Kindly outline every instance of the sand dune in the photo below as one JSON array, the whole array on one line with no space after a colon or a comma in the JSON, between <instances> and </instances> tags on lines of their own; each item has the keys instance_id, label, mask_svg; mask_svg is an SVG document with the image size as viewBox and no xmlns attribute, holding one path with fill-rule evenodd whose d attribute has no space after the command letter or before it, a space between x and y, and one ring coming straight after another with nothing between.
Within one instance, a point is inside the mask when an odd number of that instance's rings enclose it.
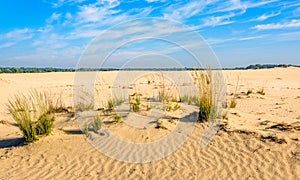
<instances>
[{"instance_id":1,"label":"sand dune","mask_svg":"<svg viewBox=\"0 0 300 180\"><path fill-rule=\"evenodd\" d=\"M296 179L300 177L300 83L299 79L300 69L291 67L262 70L223 71L227 86L227 100L231 99L234 92L238 75L240 80L237 90L237 107L228 110L227 118L222 123L222 127L207 146L200 148L199 143L205 129L205 124L197 123L187 141L172 154L162 159L146 163L128 163L109 158L95 149L80 131L76 118L66 113L56 114L55 128L51 135L43 138L36 142L28 145L22 145L22 135L15 123L8 114L5 106L10 96L20 92L26 93L30 88L50 89L54 96L63 97L65 106L72 106L72 94L74 73L17 74L0 74L0 120L4 120L0 125L0 179L60 179L171 179ZM157 129L153 126L144 130L131 127L123 123L117 125L111 124L108 128L119 136L130 141L145 143L153 141L169 133L169 129ZM116 76L116 72L106 72L101 74L106 81L100 88L109 88ZM265 95L255 93L262 87L265 91ZM109 97L109 93L103 93L103 97ZM247 90L252 90L252 93L247 95ZM132 154L129 148L126 153Z\"/></svg>"}]
</instances>

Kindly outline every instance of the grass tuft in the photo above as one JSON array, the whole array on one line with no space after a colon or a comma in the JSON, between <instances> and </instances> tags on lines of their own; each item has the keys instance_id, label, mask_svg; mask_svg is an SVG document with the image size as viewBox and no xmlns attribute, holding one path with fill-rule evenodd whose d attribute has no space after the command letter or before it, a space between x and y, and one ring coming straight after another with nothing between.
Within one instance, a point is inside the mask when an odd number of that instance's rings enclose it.
<instances>
[{"instance_id":1,"label":"grass tuft","mask_svg":"<svg viewBox=\"0 0 300 180\"><path fill-rule=\"evenodd\" d=\"M121 117L120 115L116 114L114 117L114 123L117 124L121 122L122 122Z\"/></svg>"},{"instance_id":2,"label":"grass tuft","mask_svg":"<svg viewBox=\"0 0 300 180\"><path fill-rule=\"evenodd\" d=\"M45 91L39 92L36 90L32 90L27 96L23 95L16 95L10 99L7 105L8 110L12 117L17 123L19 128L22 132L24 138L27 143L36 141L40 135L49 135L53 127L54 118L54 114L53 110L55 107Z\"/></svg>"},{"instance_id":3,"label":"grass tuft","mask_svg":"<svg viewBox=\"0 0 300 180\"><path fill-rule=\"evenodd\" d=\"M249 95L253 93L252 89L248 89L246 93L246 95Z\"/></svg>"},{"instance_id":4,"label":"grass tuft","mask_svg":"<svg viewBox=\"0 0 300 180\"><path fill-rule=\"evenodd\" d=\"M195 69L193 73L192 74L196 88L198 89L198 94L199 112L198 121L202 122L206 121L212 116L215 111L215 107L212 100L212 83L211 85L212 79L212 73L210 69L209 69L206 71L199 69Z\"/></svg>"},{"instance_id":5,"label":"grass tuft","mask_svg":"<svg viewBox=\"0 0 300 180\"><path fill-rule=\"evenodd\" d=\"M140 98L141 95L137 93L133 93L135 94L129 96L130 109L134 112L138 112L140 111L140 107L141 103Z\"/></svg>"},{"instance_id":6,"label":"grass tuft","mask_svg":"<svg viewBox=\"0 0 300 180\"><path fill-rule=\"evenodd\" d=\"M265 92L264 87L262 87L256 92L261 95L265 95Z\"/></svg>"},{"instance_id":7,"label":"grass tuft","mask_svg":"<svg viewBox=\"0 0 300 180\"><path fill-rule=\"evenodd\" d=\"M92 123L92 127L94 132L97 133L99 129L100 130L102 126L102 120L100 116L98 114L94 119L94 121Z\"/></svg>"},{"instance_id":8,"label":"grass tuft","mask_svg":"<svg viewBox=\"0 0 300 180\"><path fill-rule=\"evenodd\" d=\"M236 100L233 98L230 102L229 107L231 108L235 108L237 104Z\"/></svg>"}]
</instances>

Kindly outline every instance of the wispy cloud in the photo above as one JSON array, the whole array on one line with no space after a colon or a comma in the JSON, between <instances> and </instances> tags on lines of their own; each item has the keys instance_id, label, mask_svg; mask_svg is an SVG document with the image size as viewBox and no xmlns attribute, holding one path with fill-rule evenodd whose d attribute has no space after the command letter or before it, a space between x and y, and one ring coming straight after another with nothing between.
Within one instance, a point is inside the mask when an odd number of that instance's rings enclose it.
<instances>
[{"instance_id":1,"label":"wispy cloud","mask_svg":"<svg viewBox=\"0 0 300 180\"><path fill-rule=\"evenodd\" d=\"M249 41L253 40L260 39L267 37L269 35L261 35L257 36L253 36L239 37L225 38L219 39L221 38L210 38L206 40L210 45L223 44L227 42L234 42L245 41Z\"/></svg>"},{"instance_id":2,"label":"wispy cloud","mask_svg":"<svg viewBox=\"0 0 300 180\"><path fill-rule=\"evenodd\" d=\"M6 39L14 40L16 41L20 41L29 39L33 37L32 31L30 29L26 28L22 29L16 29L11 31L7 33L3 36Z\"/></svg>"},{"instance_id":3,"label":"wispy cloud","mask_svg":"<svg viewBox=\"0 0 300 180\"><path fill-rule=\"evenodd\" d=\"M149 3L158 2L165 2L167 0L144 0Z\"/></svg>"},{"instance_id":4,"label":"wispy cloud","mask_svg":"<svg viewBox=\"0 0 300 180\"><path fill-rule=\"evenodd\" d=\"M10 47L22 41L30 39L34 36L32 30L28 29L29 28L25 28L23 29L16 29L6 33L2 35L0 35L0 43L3 42L0 45L0 48L5 48Z\"/></svg>"},{"instance_id":5,"label":"wispy cloud","mask_svg":"<svg viewBox=\"0 0 300 180\"><path fill-rule=\"evenodd\" d=\"M112 18L119 19L119 16L113 16L120 12L120 10L116 10L115 8L120 5L120 2L116 0L100 0L93 4L91 4L80 6L79 7L80 10L77 15L77 20L82 23L91 23L107 21L107 19L113 20L112 19Z\"/></svg>"},{"instance_id":6,"label":"wispy cloud","mask_svg":"<svg viewBox=\"0 0 300 180\"><path fill-rule=\"evenodd\" d=\"M281 12L276 12L278 13L264 14L263 14L260 16L251 20L250 19L250 23L252 21L264 21L270 18L277 16L281 14Z\"/></svg>"},{"instance_id":7,"label":"wispy cloud","mask_svg":"<svg viewBox=\"0 0 300 180\"><path fill-rule=\"evenodd\" d=\"M248 1L232 0L228 0L230 1L223 2L219 2L220 5L216 6L216 7L211 9L209 12L210 13L226 12L240 10L246 12L247 9L259 7L267 5L279 1L277 0L270 0L252 1Z\"/></svg>"},{"instance_id":8,"label":"wispy cloud","mask_svg":"<svg viewBox=\"0 0 300 180\"><path fill-rule=\"evenodd\" d=\"M207 5L211 3L211 1L199 0L194 0L194 1L184 4L180 3L173 5L169 6L166 10L164 14L164 17L167 18L178 20L189 18L203 11L203 10Z\"/></svg>"},{"instance_id":9,"label":"wispy cloud","mask_svg":"<svg viewBox=\"0 0 300 180\"><path fill-rule=\"evenodd\" d=\"M238 38L238 40L243 41L253 40L258 39L264 38L267 36L265 35L261 35L259 36L254 36L246 37Z\"/></svg>"},{"instance_id":10,"label":"wispy cloud","mask_svg":"<svg viewBox=\"0 0 300 180\"><path fill-rule=\"evenodd\" d=\"M47 19L46 22L50 24L51 23L55 21L59 20L59 19L61 16L61 14L55 12L51 14L53 15L49 16L51 17Z\"/></svg>"},{"instance_id":11,"label":"wispy cloud","mask_svg":"<svg viewBox=\"0 0 300 180\"><path fill-rule=\"evenodd\" d=\"M53 8L58 8L60 7L68 4L69 5L74 5L79 4L85 1L86 0L53 0L49 2L51 3L49 4L51 4Z\"/></svg>"},{"instance_id":12,"label":"wispy cloud","mask_svg":"<svg viewBox=\"0 0 300 180\"><path fill-rule=\"evenodd\" d=\"M202 27L211 26L217 26L229 24L233 23L234 22L229 19L234 16L236 15L233 13L229 13L231 14L227 14L222 16L214 16L206 18L205 19L203 25L201 25Z\"/></svg>"},{"instance_id":13,"label":"wispy cloud","mask_svg":"<svg viewBox=\"0 0 300 180\"><path fill-rule=\"evenodd\" d=\"M16 44L15 42L6 42L8 43L0 44L0 49L10 47Z\"/></svg>"},{"instance_id":14,"label":"wispy cloud","mask_svg":"<svg viewBox=\"0 0 300 180\"><path fill-rule=\"evenodd\" d=\"M300 31L296 31L298 32L292 32L279 34L277 39L280 41L299 41L300 39Z\"/></svg>"},{"instance_id":15,"label":"wispy cloud","mask_svg":"<svg viewBox=\"0 0 300 180\"><path fill-rule=\"evenodd\" d=\"M295 28L300 27L300 20L295 20L295 19L288 22L282 23L273 23L269 24L257 25L253 27L252 28L252 29L261 30L265 30L280 29Z\"/></svg>"}]
</instances>

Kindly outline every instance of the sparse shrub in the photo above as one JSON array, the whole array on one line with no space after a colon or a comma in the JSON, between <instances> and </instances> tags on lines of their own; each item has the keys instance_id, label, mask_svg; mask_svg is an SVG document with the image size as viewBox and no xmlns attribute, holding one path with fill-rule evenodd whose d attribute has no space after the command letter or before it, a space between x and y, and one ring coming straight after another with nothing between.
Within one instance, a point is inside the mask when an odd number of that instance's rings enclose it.
<instances>
[{"instance_id":1,"label":"sparse shrub","mask_svg":"<svg viewBox=\"0 0 300 180\"><path fill-rule=\"evenodd\" d=\"M229 105L229 108L235 108L237 104L236 97L237 97L237 93L239 85L239 75L237 78L237 82L235 87L235 91ZM248 89L247 96L249 91Z\"/></svg>"},{"instance_id":2,"label":"sparse shrub","mask_svg":"<svg viewBox=\"0 0 300 180\"><path fill-rule=\"evenodd\" d=\"M85 123L82 130L84 134L88 134L89 129L89 125L86 123Z\"/></svg>"},{"instance_id":3,"label":"sparse shrub","mask_svg":"<svg viewBox=\"0 0 300 180\"><path fill-rule=\"evenodd\" d=\"M117 114L114 116L114 123L117 124L121 122L121 116Z\"/></svg>"},{"instance_id":4,"label":"sparse shrub","mask_svg":"<svg viewBox=\"0 0 300 180\"><path fill-rule=\"evenodd\" d=\"M114 97L113 102L114 107L117 106L121 105L125 100L121 98L115 98Z\"/></svg>"},{"instance_id":5,"label":"sparse shrub","mask_svg":"<svg viewBox=\"0 0 300 180\"><path fill-rule=\"evenodd\" d=\"M262 87L256 92L261 95L265 95L265 92L264 87Z\"/></svg>"},{"instance_id":6,"label":"sparse shrub","mask_svg":"<svg viewBox=\"0 0 300 180\"><path fill-rule=\"evenodd\" d=\"M168 105L165 106L165 110L168 111L175 111L179 109L180 107L180 105L176 102L177 103L172 102L174 103L170 102L166 104Z\"/></svg>"},{"instance_id":7,"label":"sparse shrub","mask_svg":"<svg viewBox=\"0 0 300 180\"><path fill-rule=\"evenodd\" d=\"M229 108L230 107L231 108L235 108L237 104L236 100L233 98L230 102Z\"/></svg>"},{"instance_id":8,"label":"sparse shrub","mask_svg":"<svg viewBox=\"0 0 300 180\"><path fill-rule=\"evenodd\" d=\"M198 98L197 96L191 96L185 95L180 97L180 102L185 103L187 103L189 105L199 105Z\"/></svg>"},{"instance_id":9,"label":"sparse shrub","mask_svg":"<svg viewBox=\"0 0 300 180\"><path fill-rule=\"evenodd\" d=\"M109 110L113 110L114 106L114 104L113 100L109 100L107 104L107 109Z\"/></svg>"},{"instance_id":10,"label":"sparse shrub","mask_svg":"<svg viewBox=\"0 0 300 180\"><path fill-rule=\"evenodd\" d=\"M81 112L86 111L93 110L94 108L94 94L93 94L86 90L82 89L83 90L79 90L81 91L76 93L78 93L78 97L74 100L76 100L75 103L74 107L75 111Z\"/></svg>"},{"instance_id":11,"label":"sparse shrub","mask_svg":"<svg viewBox=\"0 0 300 180\"><path fill-rule=\"evenodd\" d=\"M97 131L101 129L102 125L102 120L100 116L98 114L94 119L94 121L92 123L92 127L95 133L97 133Z\"/></svg>"},{"instance_id":12,"label":"sparse shrub","mask_svg":"<svg viewBox=\"0 0 300 180\"><path fill-rule=\"evenodd\" d=\"M6 121L4 120L0 120L0 124L6 124Z\"/></svg>"},{"instance_id":13,"label":"sparse shrub","mask_svg":"<svg viewBox=\"0 0 300 180\"><path fill-rule=\"evenodd\" d=\"M173 107L173 109L171 110L175 111L179 109L180 107L180 106L177 102Z\"/></svg>"},{"instance_id":14,"label":"sparse shrub","mask_svg":"<svg viewBox=\"0 0 300 180\"><path fill-rule=\"evenodd\" d=\"M246 93L246 95L249 95L253 93L252 89L248 89Z\"/></svg>"},{"instance_id":15,"label":"sparse shrub","mask_svg":"<svg viewBox=\"0 0 300 180\"><path fill-rule=\"evenodd\" d=\"M18 126L22 132L24 138L26 143L32 142L37 140L39 135L49 135L53 127L54 116L53 111L54 106L49 99L46 92L39 92L33 89L27 96L23 95L17 95L13 98L9 100L9 102L7 106L10 113L13 119L17 122Z\"/></svg>"},{"instance_id":16,"label":"sparse shrub","mask_svg":"<svg viewBox=\"0 0 300 180\"><path fill-rule=\"evenodd\" d=\"M88 110L92 110L94 107L93 103L79 103L75 106L75 110L79 112L88 111Z\"/></svg>"},{"instance_id":17,"label":"sparse shrub","mask_svg":"<svg viewBox=\"0 0 300 180\"><path fill-rule=\"evenodd\" d=\"M141 102L140 101L140 94L136 93L133 93L135 94L129 96L130 109L134 112L139 112L140 110L140 106Z\"/></svg>"}]
</instances>

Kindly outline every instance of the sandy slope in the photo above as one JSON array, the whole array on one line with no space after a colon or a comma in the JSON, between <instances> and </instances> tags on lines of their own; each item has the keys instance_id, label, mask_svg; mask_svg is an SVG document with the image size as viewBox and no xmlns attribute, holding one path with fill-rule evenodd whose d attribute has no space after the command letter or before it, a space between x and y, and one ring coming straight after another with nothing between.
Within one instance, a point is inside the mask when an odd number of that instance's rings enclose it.
<instances>
[{"instance_id":1,"label":"sandy slope","mask_svg":"<svg viewBox=\"0 0 300 180\"><path fill-rule=\"evenodd\" d=\"M57 119L55 123L55 129L51 135L40 139L38 142L24 146L10 147L20 143L21 134L5 110L5 104L10 96L18 92L25 92L32 87L44 89L51 89L54 95L64 97L65 106L71 106L73 73L20 74L0 74L0 94L1 98L0 107L0 120L4 120L6 124L0 124L0 179L38 179L42 177L46 179L112 179L135 179L139 178L148 179L242 179L297 179L300 175L300 83L299 78L300 68L288 68L286 69L251 70L245 71L223 71L226 78L228 99L232 98L231 93L235 91L235 87L237 76L241 79L237 92L237 107L228 111L228 120L224 122L225 126L220 130L208 146L200 149L199 142L205 127L204 125L198 123L189 139L174 153L160 160L142 164L126 163L112 159L99 152L85 139L78 127L76 119L68 114L57 114ZM150 128L144 131L139 129L130 128L124 124L111 125L111 130L126 138L140 142L148 142L166 134L169 130ZM115 72L104 72L107 85L111 84L115 76ZM255 93L261 87L265 88L266 96ZM250 89L254 92L248 95L244 94Z\"/></svg>"}]
</instances>

